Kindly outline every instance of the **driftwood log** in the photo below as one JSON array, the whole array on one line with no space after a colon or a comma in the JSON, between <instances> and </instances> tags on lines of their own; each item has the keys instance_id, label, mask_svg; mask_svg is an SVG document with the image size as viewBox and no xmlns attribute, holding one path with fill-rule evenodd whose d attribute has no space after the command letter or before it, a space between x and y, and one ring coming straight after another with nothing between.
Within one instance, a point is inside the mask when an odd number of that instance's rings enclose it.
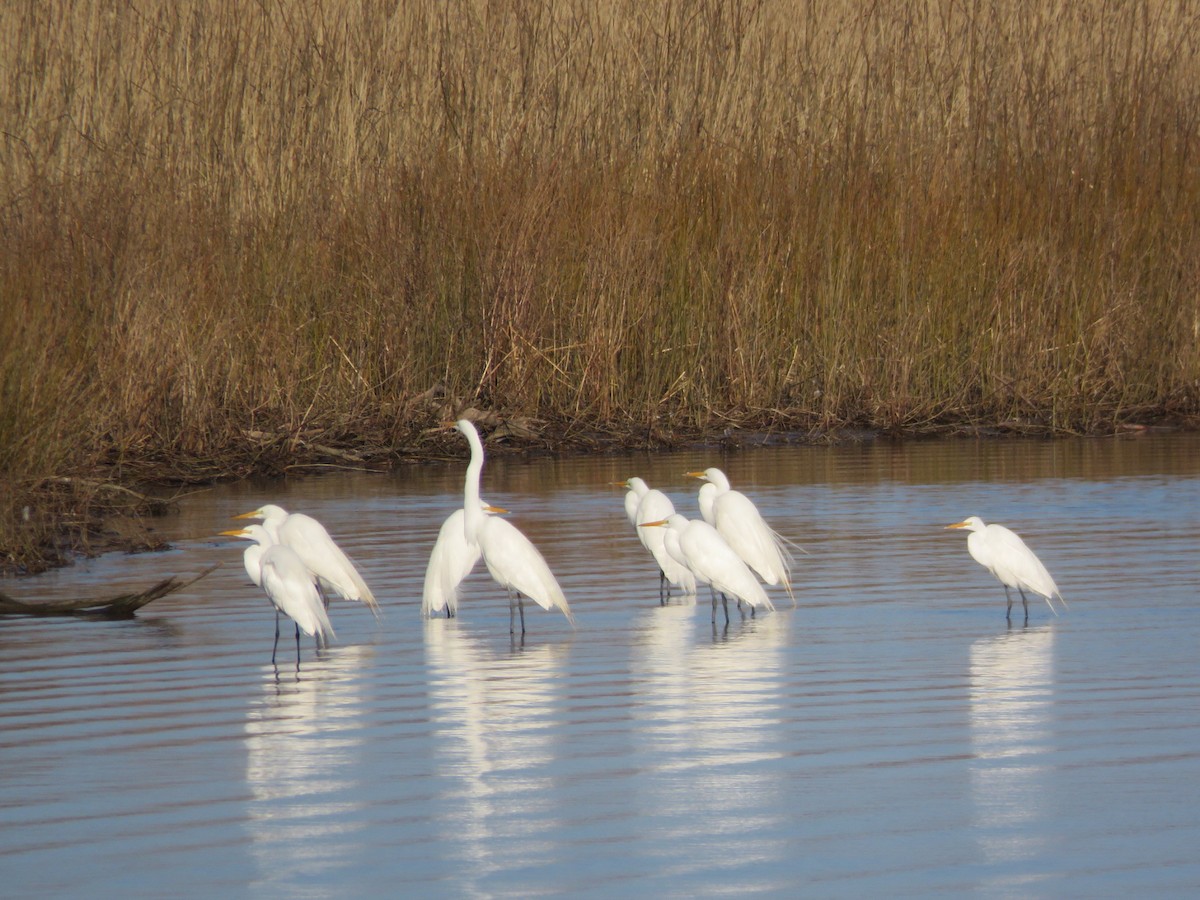
<instances>
[{"instance_id":1,"label":"driftwood log","mask_svg":"<svg viewBox=\"0 0 1200 900\"><path fill-rule=\"evenodd\" d=\"M149 603L192 584L221 566L219 563L206 569L196 576L185 579L169 577L140 592L123 594L109 598L30 602L19 601L0 592L0 615L11 614L39 616L69 615L95 616L109 618L131 618L137 610Z\"/></svg>"}]
</instances>

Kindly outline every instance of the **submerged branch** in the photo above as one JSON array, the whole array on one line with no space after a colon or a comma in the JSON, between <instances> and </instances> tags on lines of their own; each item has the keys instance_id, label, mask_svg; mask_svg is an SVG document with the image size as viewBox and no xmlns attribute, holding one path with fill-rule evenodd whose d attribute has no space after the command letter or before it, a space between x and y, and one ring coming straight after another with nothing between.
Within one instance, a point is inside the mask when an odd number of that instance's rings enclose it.
<instances>
[{"instance_id":1,"label":"submerged branch","mask_svg":"<svg viewBox=\"0 0 1200 900\"><path fill-rule=\"evenodd\" d=\"M171 576L143 591L123 594L108 598L33 602L20 601L0 592L0 615L25 615L40 616L63 615L82 615L112 618L131 618L138 609L157 599L166 596L192 584L220 567L219 563L186 580Z\"/></svg>"}]
</instances>

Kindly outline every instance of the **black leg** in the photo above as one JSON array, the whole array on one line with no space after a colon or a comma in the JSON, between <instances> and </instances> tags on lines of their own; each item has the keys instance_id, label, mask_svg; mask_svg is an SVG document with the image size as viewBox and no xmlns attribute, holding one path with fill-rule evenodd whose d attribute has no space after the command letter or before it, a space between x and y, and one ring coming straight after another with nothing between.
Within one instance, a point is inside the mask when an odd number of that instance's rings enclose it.
<instances>
[{"instance_id":1,"label":"black leg","mask_svg":"<svg viewBox=\"0 0 1200 900\"><path fill-rule=\"evenodd\" d=\"M1022 601L1024 610L1024 620L1027 625L1029 612L1028 609L1028 602L1027 597L1024 593L1023 589L1018 588Z\"/></svg>"},{"instance_id":2,"label":"black leg","mask_svg":"<svg viewBox=\"0 0 1200 900\"><path fill-rule=\"evenodd\" d=\"M1004 585L1007 600L1006 619L1011 621L1011 616L1012 600L1009 588L1007 585Z\"/></svg>"},{"instance_id":3,"label":"black leg","mask_svg":"<svg viewBox=\"0 0 1200 900\"><path fill-rule=\"evenodd\" d=\"M272 663L275 664L276 659L277 647L280 633L279 628L279 611L276 609L275 622L275 635L272 656Z\"/></svg>"},{"instance_id":4,"label":"black leg","mask_svg":"<svg viewBox=\"0 0 1200 900\"><path fill-rule=\"evenodd\" d=\"M523 596L519 591L517 594L521 625L521 633L523 637L526 631L525 622L523 602Z\"/></svg>"}]
</instances>

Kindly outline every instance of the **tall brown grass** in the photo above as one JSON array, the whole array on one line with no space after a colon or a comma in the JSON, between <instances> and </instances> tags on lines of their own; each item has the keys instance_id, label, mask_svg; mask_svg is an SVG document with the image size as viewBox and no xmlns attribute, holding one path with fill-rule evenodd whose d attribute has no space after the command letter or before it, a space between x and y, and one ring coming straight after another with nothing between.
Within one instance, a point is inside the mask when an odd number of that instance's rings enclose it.
<instances>
[{"instance_id":1,"label":"tall brown grass","mask_svg":"<svg viewBox=\"0 0 1200 900\"><path fill-rule=\"evenodd\" d=\"M807 428L851 423L904 429L949 422L1014 421L1057 429L1100 429L1129 418L1195 415L1199 396L1200 11L1182 3L1057 0L696 0L458 0L349 4L327 0L197 0L100 3L90 0L0 3L0 470L21 479L106 468L130 475L154 465L224 471L232 453L258 447L247 433L319 434L349 442L366 431L404 442L424 420L410 399L438 382L460 398L550 420L625 431L706 429L727 422Z\"/></svg>"}]
</instances>

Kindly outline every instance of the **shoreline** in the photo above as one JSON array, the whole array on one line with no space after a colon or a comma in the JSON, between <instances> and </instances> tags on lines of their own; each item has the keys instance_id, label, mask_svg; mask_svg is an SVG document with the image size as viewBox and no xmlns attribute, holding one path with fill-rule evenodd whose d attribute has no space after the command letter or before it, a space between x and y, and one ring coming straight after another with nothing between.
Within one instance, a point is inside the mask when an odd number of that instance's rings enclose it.
<instances>
[{"instance_id":1,"label":"shoreline","mask_svg":"<svg viewBox=\"0 0 1200 900\"><path fill-rule=\"evenodd\" d=\"M333 471L389 472L406 465L418 465L459 458L441 427L416 428L404 443L387 447L378 434L332 441L317 433L287 436L253 431L246 436L260 445L221 460L141 460L86 475L59 475L28 479L0 479L15 514L0 525L0 575L20 578L73 564L77 560L114 552L139 553L171 549L149 526L154 518L168 515L190 488L260 477L316 476ZM593 426L574 428L519 416L507 417L471 408L462 414L484 426L489 452L496 456L566 456L694 449L750 450L766 447L864 443L880 440L1000 440L1015 438L1109 437L1198 430L1200 424L1191 417L1163 417L1143 424L1117 423L1086 434L1026 423L958 423L907 429L846 425L825 428L791 429L741 427L732 423L721 429L620 431Z\"/></svg>"}]
</instances>

